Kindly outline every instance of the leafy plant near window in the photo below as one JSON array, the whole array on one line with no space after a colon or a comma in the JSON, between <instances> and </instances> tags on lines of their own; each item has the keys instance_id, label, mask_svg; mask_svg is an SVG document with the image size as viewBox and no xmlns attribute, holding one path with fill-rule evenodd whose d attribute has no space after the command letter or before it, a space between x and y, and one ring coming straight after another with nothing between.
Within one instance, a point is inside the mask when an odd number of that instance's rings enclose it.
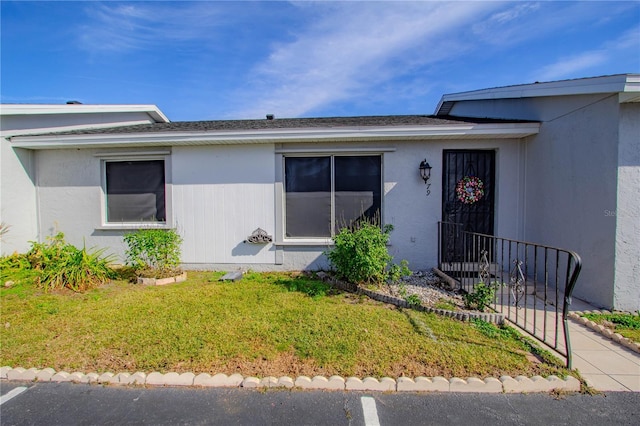
<instances>
[{"instance_id":1,"label":"leafy plant near window","mask_svg":"<svg viewBox=\"0 0 640 426\"><path fill-rule=\"evenodd\" d=\"M480 282L475 285L473 292L463 295L466 310L467 309L475 309L479 311L482 311L494 301L496 290L503 285L497 282L486 284L484 282Z\"/></svg>"},{"instance_id":2,"label":"leafy plant near window","mask_svg":"<svg viewBox=\"0 0 640 426\"><path fill-rule=\"evenodd\" d=\"M47 291L67 288L77 292L81 292L98 286L115 277L115 273L109 265L114 259L110 256L103 256L104 249L79 249L65 241L63 233L59 233L54 236L50 237L43 243L31 242L31 249L25 254L16 254L0 259L0 265L2 269L3 280L6 278L18 281L33 279L33 283Z\"/></svg>"},{"instance_id":3,"label":"leafy plant near window","mask_svg":"<svg viewBox=\"0 0 640 426\"><path fill-rule=\"evenodd\" d=\"M180 272L179 268L181 253L180 247L182 242L182 238L178 234L175 229L142 229L132 233L126 234L123 238L128 248L125 253L126 257L126 264L135 269L138 276L161 278L176 275Z\"/></svg>"},{"instance_id":4,"label":"leafy plant near window","mask_svg":"<svg viewBox=\"0 0 640 426\"><path fill-rule=\"evenodd\" d=\"M351 226L342 228L334 239L335 247L326 253L333 267L340 278L356 284L368 284L379 285L388 280L395 280L402 276L410 273L407 266L407 262L403 261L400 265L392 265L393 259L386 248L393 226L389 224L381 227L373 219L365 219Z\"/></svg>"}]
</instances>

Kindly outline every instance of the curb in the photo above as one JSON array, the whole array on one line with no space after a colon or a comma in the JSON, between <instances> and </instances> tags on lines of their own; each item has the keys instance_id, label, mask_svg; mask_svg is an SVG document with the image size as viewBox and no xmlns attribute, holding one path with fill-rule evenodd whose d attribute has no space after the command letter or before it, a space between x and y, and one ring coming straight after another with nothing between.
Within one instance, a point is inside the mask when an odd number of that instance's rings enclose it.
<instances>
[{"instance_id":1,"label":"curb","mask_svg":"<svg viewBox=\"0 0 640 426\"><path fill-rule=\"evenodd\" d=\"M332 376L328 378L321 376L312 377L300 376L295 379L285 376L277 378L272 376L261 378L236 374L229 376L222 374L211 375L206 373L199 374L170 372L163 374L155 371L148 374L143 372L114 374L110 372L85 374L80 372L69 373L64 371L57 372L51 368L40 369L4 366L0 368L0 379L5 380L40 382L64 382L119 385L222 387L265 388L279 388L290 389L295 387L306 390L370 391L389 392L432 392L471 393L525 393L559 391L577 392L581 390L580 380L568 375L565 380L553 375L546 378L539 376L528 377L522 376L515 377L503 376L498 379L491 377L483 379L472 377L466 379L437 377L418 377L414 379L403 377L396 379L384 377L379 380L372 377L361 379L354 377L343 378L339 376Z\"/></svg>"},{"instance_id":2,"label":"curb","mask_svg":"<svg viewBox=\"0 0 640 426\"><path fill-rule=\"evenodd\" d=\"M635 352L640 353L640 344L615 332L584 317L581 315L590 314L611 314L611 311L601 310L603 311L595 310L590 311L576 311L568 313L568 318L569 318L578 323L583 325L605 337Z\"/></svg>"},{"instance_id":3,"label":"curb","mask_svg":"<svg viewBox=\"0 0 640 426\"><path fill-rule=\"evenodd\" d=\"M498 313L490 313L467 311L452 311L420 305L411 305L406 300L383 294L341 281L323 272L319 272L315 275L323 281L328 283L341 290L352 293L363 294L377 301L394 305L403 308L409 308L424 312L434 313L439 315L456 319L462 321L469 321L473 319L477 319L500 325L504 324L505 320L504 314Z\"/></svg>"}]
</instances>

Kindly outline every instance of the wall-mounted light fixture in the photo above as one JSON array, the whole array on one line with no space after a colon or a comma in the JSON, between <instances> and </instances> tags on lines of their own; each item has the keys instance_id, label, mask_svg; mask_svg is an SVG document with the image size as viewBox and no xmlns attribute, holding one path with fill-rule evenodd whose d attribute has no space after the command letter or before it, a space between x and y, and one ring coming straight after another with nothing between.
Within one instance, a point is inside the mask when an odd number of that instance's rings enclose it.
<instances>
[{"instance_id":1,"label":"wall-mounted light fixture","mask_svg":"<svg viewBox=\"0 0 640 426\"><path fill-rule=\"evenodd\" d=\"M431 176L431 170L432 168L426 160L425 158L421 163L420 162L419 169L420 175L424 182L427 186L427 191L426 195L428 196L430 193L430 189L429 189L431 184L429 183L428 182Z\"/></svg>"}]
</instances>

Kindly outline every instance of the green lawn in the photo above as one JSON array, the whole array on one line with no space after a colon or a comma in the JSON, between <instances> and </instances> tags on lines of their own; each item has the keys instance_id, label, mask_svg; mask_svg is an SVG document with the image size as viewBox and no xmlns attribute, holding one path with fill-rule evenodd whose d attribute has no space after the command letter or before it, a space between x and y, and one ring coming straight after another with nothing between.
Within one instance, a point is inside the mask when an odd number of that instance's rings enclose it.
<instances>
[{"instance_id":1,"label":"green lawn","mask_svg":"<svg viewBox=\"0 0 640 426\"><path fill-rule=\"evenodd\" d=\"M589 314L583 315L588 319L606 327L636 342L640 342L640 313L635 314L627 313L614 313L610 314Z\"/></svg>"},{"instance_id":2,"label":"green lawn","mask_svg":"<svg viewBox=\"0 0 640 426\"><path fill-rule=\"evenodd\" d=\"M427 313L399 309L352 294L332 291L322 282L293 274L277 273L249 273L239 282L219 282L220 272L190 272L187 282L158 287L146 287L121 281L82 294L69 292L43 293L25 282L0 290L2 326L0 330L1 345L0 365L44 368L51 367L57 370L91 372L152 371L201 372L269 376L326 375L390 377L441 376L447 377L568 374L559 363L545 356L531 357L529 346L510 332L485 324L465 323Z\"/></svg>"}]
</instances>

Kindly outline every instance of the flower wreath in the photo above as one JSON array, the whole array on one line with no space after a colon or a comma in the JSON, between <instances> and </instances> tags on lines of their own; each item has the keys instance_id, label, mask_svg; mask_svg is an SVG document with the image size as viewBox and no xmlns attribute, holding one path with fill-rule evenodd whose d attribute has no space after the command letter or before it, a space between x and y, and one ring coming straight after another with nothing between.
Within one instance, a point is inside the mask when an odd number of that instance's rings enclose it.
<instances>
[{"instance_id":1,"label":"flower wreath","mask_svg":"<svg viewBox=\"0 0 640 426\"><path fill-rule=\"evenodd\" d=\"M473 204L480 200L484 195L484 183L478 178L474 176L466 176L457 182L456 189L457 199L465 204Z\"/></svg>"}]
</instances>

